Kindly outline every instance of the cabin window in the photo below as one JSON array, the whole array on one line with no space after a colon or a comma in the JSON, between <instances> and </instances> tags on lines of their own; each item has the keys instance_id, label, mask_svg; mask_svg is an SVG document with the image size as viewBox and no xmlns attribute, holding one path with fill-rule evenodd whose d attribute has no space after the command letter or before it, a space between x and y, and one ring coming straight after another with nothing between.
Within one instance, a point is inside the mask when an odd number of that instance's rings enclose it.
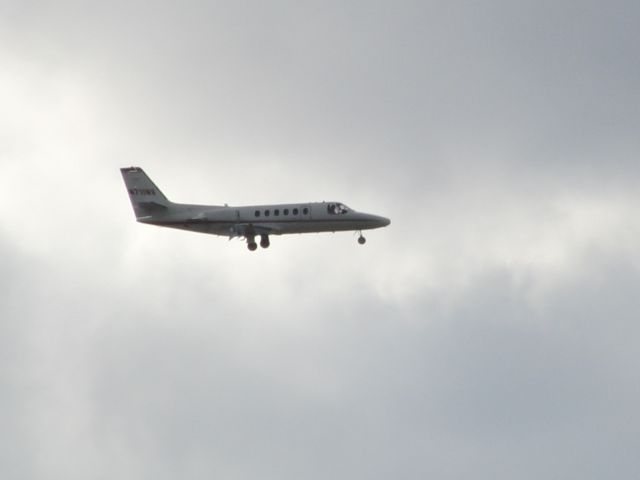
<instances>
[{"instance_id":1,"label":"cabin window","mask_svg":"<svg viewBox=\"0 0 640 480\"><path fill-rule=\"evenodd\" d=\"M299 212L298 208L294 208L293 211L293 215L298 215L299 213Z\"/></svg>"},{"instance_id":2,"label":"cabin window","mask_svg":"<svg viewBox=\"0 0 640 480\"><path fill-rule=\"evenodd\" d=\"M270 215L270 210L265 210L265 214L264 212L265 217L271 216Z\"/></svg>"},{"instance_id":3,"label":"cabin window","mask_svg":"<svg viewBox=\"0 0 640 480\"><path fill-rule=\"evenodd\" d=\"M289 209L284 208L286 209L283 210L283 214L286 216L290 215L289 214Z\"/></svg>"},{"instance_id":4,"label":"cabin window","mask_svg":"<svg viewBox=\"0 0 640 480\"><path fill-rule=\"evenodd\" d=\"M274 211L274 215L277 216L279 216L280 212L279 209L275 209Z\"/></svg>"},{"instance_id":5,"label":"cabin window","mask_svg":"<svg viewBox=\"0 0 640 480\"><path fill-rule=\"evenodd\" d=\"M255 217L260 217L260 212L259 210L255 210Z\"/></svg>"},{"instance_id":6,"label":"cabin window","mask_svg":"<svg viewBox=\"0 0 640 480\"><path fill-rule=\"evenodd\" d=\"M306 215L309 213L309 209L306 207L304 208L303 209L303 214Z\"/></svg>"}]
</instances>

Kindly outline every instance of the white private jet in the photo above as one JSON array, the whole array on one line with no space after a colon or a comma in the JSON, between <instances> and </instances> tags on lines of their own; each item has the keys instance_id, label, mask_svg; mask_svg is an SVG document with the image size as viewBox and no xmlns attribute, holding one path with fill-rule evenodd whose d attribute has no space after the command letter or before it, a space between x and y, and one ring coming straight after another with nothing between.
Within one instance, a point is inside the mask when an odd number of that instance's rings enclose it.
<instances>
[{"instance_id":1,"label":"white private jet","mask_svg":"<svg viewBox=\"0 0 640 480\"><path fill-rule=\"evenodd\" d=\"M137 167L120 168L138 222L154 225L230 237L242 237L246 239L248 249L252 251L257 250L256 236L260 236L260 247L267 248L270 244L269 236L296 233L351 231L360 231L358 243L363 244L367 241L362 235L361 230L384 227L390 224L390 220L386 217L357 212L338 202L326 202L232 207L227 205L221 206L210 206L173 203L161 192L141 168Z\"/></svg>"}]
</instances>

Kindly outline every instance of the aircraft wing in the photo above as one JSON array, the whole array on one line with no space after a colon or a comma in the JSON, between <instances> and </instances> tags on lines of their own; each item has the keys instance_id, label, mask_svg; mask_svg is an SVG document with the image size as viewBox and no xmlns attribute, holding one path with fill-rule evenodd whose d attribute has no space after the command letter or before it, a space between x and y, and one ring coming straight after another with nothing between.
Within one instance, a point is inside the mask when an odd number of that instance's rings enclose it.
<instances>
[{"instance_id":1,"label":"aircraft wing","mask_svg":"<svg viewBox=\"0 0 640 480\"><path fill-rule=\"evenodd\" d=\"M258 224L243 223L237 224L230 228L229 238L240 237L248 237L260 235L270 235L274 234L279 235L280 233L280 229L269 226Z\"/></svg>"}]
</instances>

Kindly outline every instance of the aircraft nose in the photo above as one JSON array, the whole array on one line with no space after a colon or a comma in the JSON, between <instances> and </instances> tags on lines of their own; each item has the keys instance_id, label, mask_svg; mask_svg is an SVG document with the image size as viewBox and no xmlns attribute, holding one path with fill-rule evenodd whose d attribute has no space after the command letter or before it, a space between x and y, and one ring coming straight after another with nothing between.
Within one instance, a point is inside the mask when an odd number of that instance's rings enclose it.
<instances>
[{"instance_id":1,"label":"aircraft nose","mask_svg":"<svg viewBox=\"0 0 640 480\"><path fill-rule=\"evenodd\" d=\"M380 227L384 227L389 225L391 222L389 218L384 217L380 216L376 216L377 223L378 223Z\"/></svg>"},{"instance_id":2,"label":"aircraft nose","mask_svg":"<svg viewBox=\"0 0 640 480\"><path fill-rule=\"evenodd\" d=\"M359 218L362 222L363 228L369 229L372 228L379 228L387 226L391 223L389 219L385 217L377 215L362 213L364 214L359 214Z\"/></svg>"}]
</instances>

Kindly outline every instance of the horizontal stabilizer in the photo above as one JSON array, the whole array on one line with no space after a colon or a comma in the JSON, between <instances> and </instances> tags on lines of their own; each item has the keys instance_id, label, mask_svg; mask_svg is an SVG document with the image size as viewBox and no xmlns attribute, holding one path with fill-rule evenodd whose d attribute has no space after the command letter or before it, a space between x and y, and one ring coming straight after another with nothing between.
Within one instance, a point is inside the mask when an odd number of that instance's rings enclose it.
<instances>
[{"instance_id":1,"label":"horizontal stabilizer","mask_svg":"<svg viewBox=\"0 0 640 480\"><path fill-rule=\"evenodd\" d=\"M164 211L168 209L168 205L162 204L155 202L141 202L137 204L139 205L138 206L146 211Z\"/></svg>"}]
</instances>

